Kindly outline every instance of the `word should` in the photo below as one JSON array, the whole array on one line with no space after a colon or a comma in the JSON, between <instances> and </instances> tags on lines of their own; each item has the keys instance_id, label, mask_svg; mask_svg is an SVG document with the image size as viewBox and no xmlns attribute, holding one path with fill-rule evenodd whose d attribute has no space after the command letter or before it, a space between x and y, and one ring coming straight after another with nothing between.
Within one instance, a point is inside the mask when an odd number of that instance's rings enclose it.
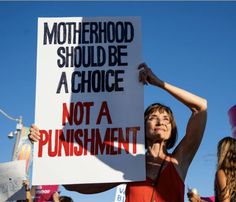
<instances>
[{"instance_id":1,"label":"word should","mask_svg":"<svg viewBox=\"0 0 236 202\"><path fill-rule=\"evenodd\" d=\"M57 54L59 58L57 61L57 64L59 68L66 67L77 67L75 68L82 67L86 68L91 67L99 67L103 66L107 63L110 66L128 66L127 59L128 54L127 50L127 46L125 45L120 45L116 46L112 45L110 45L106 48L102 46L83 46L67 47L69 46L63 47L59 47L57 51Z\"/></svg>"}]
</instances>

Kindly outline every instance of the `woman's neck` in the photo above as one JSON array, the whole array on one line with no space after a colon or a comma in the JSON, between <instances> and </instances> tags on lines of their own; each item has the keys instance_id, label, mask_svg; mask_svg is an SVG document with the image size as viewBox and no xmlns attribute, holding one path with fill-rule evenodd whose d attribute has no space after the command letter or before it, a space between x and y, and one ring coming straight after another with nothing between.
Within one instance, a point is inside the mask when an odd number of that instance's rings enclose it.
<instances>
[{"instance_id":1,"label":"woman's neck","mask_svg":"<svg viewBox=\"0 0 236 202\"><path fill-rule=\"evenodd\" d=\"M158 141L158 143L150 144L148 147L148 154L155 158L165 158L166 154L167 156L166 146L165 148L165 143L163 142L159 143Z\"/></svg>"}]
</instances>

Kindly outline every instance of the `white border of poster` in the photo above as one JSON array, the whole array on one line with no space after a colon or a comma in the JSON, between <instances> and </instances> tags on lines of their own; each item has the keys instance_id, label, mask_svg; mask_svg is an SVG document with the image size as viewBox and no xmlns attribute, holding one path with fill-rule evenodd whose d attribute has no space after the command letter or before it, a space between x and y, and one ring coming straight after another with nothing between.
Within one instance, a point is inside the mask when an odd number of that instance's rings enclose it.
<instances>
[{"instance_id":1,"label":"white border of poster","mask_svg":"<svg viewBox=\"0 0 236 202\"><path fill-rule=\"evenodd\" d=\"M38 18L38 27L37 68L35 122L40 129L41 140L34 145L33 172L33 184L37 185L115 182L139 181L145 179L144 119L143 114L144 105L143 86L138 79L138 66L141 61L141 48L140 17L64 17L62 18Z\"/></svg>"}]
</instances>

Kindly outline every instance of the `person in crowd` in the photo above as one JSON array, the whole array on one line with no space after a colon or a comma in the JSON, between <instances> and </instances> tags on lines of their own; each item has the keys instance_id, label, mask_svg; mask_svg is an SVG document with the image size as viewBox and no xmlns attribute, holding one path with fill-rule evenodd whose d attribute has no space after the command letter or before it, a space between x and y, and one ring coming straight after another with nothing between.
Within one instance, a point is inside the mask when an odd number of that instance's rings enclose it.
<instances>
[{"instance_id":1,"label":"person in crowd","mask_svg":"<svg viewBox=\"0 0 236 202\"><path fill-rule=\"evenodd\" d=\"M194 191L197 189L189 189L187 194L189 201L190 202L203 202L201 199L201 198L197 191Z\"/></svg>"},{"instance_id":2,"label":"person in crowd","mask_svg":"<svg viewBox=\"0 0 236 202\"><path fill-rule=\"evenodd\" d=\"M29 180L25 180L24 183L26 194L26 201L29 202L33 202L32 197L32 192L31 194L32 189L31 191Z\"/></svg>"},{"instance_id":3,"label":"person in crowd","mask_svg":"<svg viewBox=\"0 0 236 202\"><path fill-rule=\"evenodd\" d=\"M53 202L73 202L72 198L68 196L60 196L59 192L55 192L53 195Z\"/></svg>"},{"instance_id":4,"label":"person in crowd","mask_svg":"<svg viewBox=\"0 0 236 202\"><path fill-rule=\"evenodd\" d=\"M189 189L187 195L190 202L214 202L215 200L214 196L208 197L204 197L200 196L196 189Z\"/></svg>"},{"instance_id":5,"label":"person in crowd","mask_svg":"<svg viewBox=\"0 0 236 202\"><path fill-rule=\"evenodd\" d=\"M215 201L218 202L236 202L236 140L232 137L225 137L219 141L217 148L217 167L215 177Z\"/></svg>"},{"instance_id":6,"label":"person in crowd","mask_svg":"<svg viewBox=\"0 0 236 202\"><path fill-rule=\"evenodd\" d=\"M29 202L38 201L35 199L33 199L35 194L34 191L35 193L35 186L31 186L33 187L31 189L30 186L29 180L24 180L23 183L23 185L25 189L26 195L26 199L24 200L17 200L17 202ZM71 197L67 196L61 196L59 192L54 192L52 196L52 202L73 202L73 199ZM41 198L40 201L42 200ZM51 201L50 199L49 201Z\"/></svg>"},{"instance_id":7,"label":"person in crowd","mask_svg":"<svg viewBox=\"0 0 236 202\"><path fill-rule=\"evenodd\" d=\"M24 179L23 184L25 191L26 195L26 199L24 200L18 200L15 202L33 202L31 192L29 180L25 180Z\"/></svg>"},{"instance_id":8,"label":"person in crowd","mask_svg":"<svg viewBox=\"0 0 236 202\"><path fill-rule=\"evenodd\" d=\"M126 202L178 202L184 202L184 182L190 165L201 143L205 128L207 117L207 101L204 99L187 91L173 85L158 78L148 66L144 62L138 66L139 72L139 81L146 85L150 84L165 91L190 109L191 114L187 124L185 133L179 144L175 147L171 153L167 151L173 148L177 140L177 126L171 109L163 104L157 103L152 104L145 110L144 117L145 121L146 161L146 180L141 182L131 182L127 183L126 192ZM75 191L86 194L98 193L112 188L118 185L120 183L105 183L101 184L83 184L63 185L68 190ZM32 125L29 136L32 141L38 141L40 138L40 132L36 125Z\"/></svg>"},{"instance_id":9,"label":"person in crowd","mask_svg":"<svg viewBox=\"0 0 236 202\"><path fill-rule=\"evenodd\" d=\"M214 185L215 195L214 200L212 196L212 201L219 202L236 202L236 140L232 137L228 136L223 138L218 142L217 151L217 167L215 177L215 181ZM188 195L189 201L193 202L202 201L200 202L205 201L203 197L200 197L200 195L195 193L190 190L187 195Z\"/></svg>"}]
</instances>

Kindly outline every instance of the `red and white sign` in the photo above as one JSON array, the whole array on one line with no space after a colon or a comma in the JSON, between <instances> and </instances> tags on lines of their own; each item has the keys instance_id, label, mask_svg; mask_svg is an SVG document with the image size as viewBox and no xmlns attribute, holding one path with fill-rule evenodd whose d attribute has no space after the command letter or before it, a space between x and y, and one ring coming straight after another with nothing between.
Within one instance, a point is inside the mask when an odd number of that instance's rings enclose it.
<instances>
[{"instance_id":1,"label":"red and white sign","mask_svg":"<svg viewBox=\"0 0 236 202\"><path fill-rule=\"evenodd\" d=\"M74 18L38 18L38 26L37 69L35 123L40 128L41 140L34 147L33 174L33 184L37 185L115 182L139 181L145 179L144 119L143 114L144 107L143 94L143 86L138 79L138 66L141 61L141 50L140 19L136 17L104 17L88 18L76 17Z\"/></svg>"},{"instance_id":2,"label":"red and white sign","mask_svg":"<svg viewBox=\"0 0 236 202\"><path fill-rule=\"evenodd\" d=\"M53 198L53 194L56 192L58 192L58 187L60 186L56 185L38 185L40 186L36 186L34 201L35 202L54 202Z\"/></svg>"}]
</instances>

